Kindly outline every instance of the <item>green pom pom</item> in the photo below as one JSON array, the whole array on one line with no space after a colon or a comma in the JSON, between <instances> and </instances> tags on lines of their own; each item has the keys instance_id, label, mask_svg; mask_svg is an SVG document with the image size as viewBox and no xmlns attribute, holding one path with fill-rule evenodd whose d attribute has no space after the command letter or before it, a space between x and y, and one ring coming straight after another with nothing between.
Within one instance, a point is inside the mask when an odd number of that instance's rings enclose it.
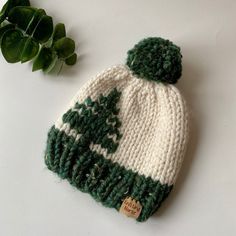
<instances>
[{"instance_id":1,"label":"green pom pom","mask_svg":"<svg viewBox=\"0 0 236 236\"><path fill-rule=\"evenodd\" d=\"M156 37L150 37L152 38L147 38L141 41L133 47L135 48L128 51L128 56L126 64L132 70L134 74L141 78L152 80L159 82L169 83L172 84L176 83L180 77L182 72L182 67L181 60L182 56L179 47L173 44L171 41Z\"/></svg>"}]
</instances>

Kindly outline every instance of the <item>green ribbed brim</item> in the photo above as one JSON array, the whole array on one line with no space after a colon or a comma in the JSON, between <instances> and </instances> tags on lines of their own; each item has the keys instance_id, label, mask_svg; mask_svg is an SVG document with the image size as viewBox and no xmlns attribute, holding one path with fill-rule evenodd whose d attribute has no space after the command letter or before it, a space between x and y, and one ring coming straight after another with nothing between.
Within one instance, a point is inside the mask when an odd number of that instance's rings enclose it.
<instances>
[{"instance_id":1,"label":"green ribbed brim","mask_svg":"<svg viewBox=\"0 0 236 236\"><path fill-rule=\"evenodd\" d=\"M48 168L59 175L62 179L66 179L75 187L82 191L90 194L95 199L100 202L105 206L119 210L123 201L127 197L132 197L142 205L142 209L141 213L137 219L137 221L145 221L158 209L163 201L168 195L172 188L172 187L154 180L150 177L146 177L135 172L127 169L117 163L112 162L112 160L107 159L93 151L90 150L85 152L81 155L78 143L74 137L68 135L63 131L58 130L54 125L48 133L48 138L45 158L45 162Z\"/></svg>"}]
</instances>

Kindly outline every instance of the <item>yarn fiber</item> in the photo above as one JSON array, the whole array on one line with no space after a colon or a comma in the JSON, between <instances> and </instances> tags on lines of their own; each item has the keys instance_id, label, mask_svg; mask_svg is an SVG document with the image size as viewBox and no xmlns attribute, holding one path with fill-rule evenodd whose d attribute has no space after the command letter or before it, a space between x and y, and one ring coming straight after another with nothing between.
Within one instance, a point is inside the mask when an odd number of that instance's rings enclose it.
<instances>
[{"instance_id":1,"label":"yarn fiber","mask_svg":"<svg viewBox=\"0 0 236 236\"><path fill-rule=\"evenodd\" d=\"M182 65L181 60L182 56L179 47L172 43L171 41L155 37L147 38L141 41L135 45L133 49L129 50L126 64L127 64L130 68L138 77L159 82L169 83L173 84L177 82L181 75L182 69Z\"/></svg>"},{"instance_id":2,"label":"yarn fiber","mask_svg":"<svg viewBox=\"0 0 236 236\"><path fill-rule=\"evenodd\" d=\"M185 102L178 89L170 84L157 83L154 81L137 78L127 65L119 65L107 69L98 75L81 88L71 102L69 106L49 131L45 158L45 162L48 168L80 190L89 193L92 197L106 206L119 210L125 198L129 196L142 204L142 210L136 221L145 221L158 209L173 187L182 163L188 138L188 122Z\"/></svg>"}]
</instances>

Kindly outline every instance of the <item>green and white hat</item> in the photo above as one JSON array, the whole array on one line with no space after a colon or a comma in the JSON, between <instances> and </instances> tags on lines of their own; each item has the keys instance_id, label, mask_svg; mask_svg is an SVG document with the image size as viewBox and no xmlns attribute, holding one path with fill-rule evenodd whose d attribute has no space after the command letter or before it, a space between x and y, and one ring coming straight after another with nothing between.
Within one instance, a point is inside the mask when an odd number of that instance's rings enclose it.
<instances>
[{"instance_id":1,"label":"green and white hat","mask_svg":"<svg viewBox=\"0 0 236 236\"><path fill-rule=\"evenodd\" d=\"M188 134L188 122L185 102L179 91L174 85L182 74L181 57L180 48L168 40L160 38L147 38L138 43L128 53L126 65L120 65L111 67L99 74L79 90L66 111L51 128L48 134L45 162L48 168L80 190L89 193L95 199L105 206L114 208L128 216L134 217L138 221L145 221L158 209L163 201L169 194L176 180L182 162L186 147Z\"/></svg>"}]
</instances>

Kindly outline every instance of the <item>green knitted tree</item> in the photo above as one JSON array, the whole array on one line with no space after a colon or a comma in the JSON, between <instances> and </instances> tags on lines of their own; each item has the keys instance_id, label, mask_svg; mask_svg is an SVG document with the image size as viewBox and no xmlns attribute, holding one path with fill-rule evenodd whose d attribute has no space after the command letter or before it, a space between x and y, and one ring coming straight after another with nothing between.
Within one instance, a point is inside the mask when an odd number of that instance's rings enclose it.
<instances>
[{"instance_id":1,"label":"green knitted tree","mask_svg":"<svg viewBox=\"0 0 236 236\"><path fill-rule=\"evenodd\" d=\"M68 123L71 129L75 130L79 134L79 138L73 144L77 150L76 151L76 156L71 155L69 158L60 160L60 166L64 166L59 175L63 178L68 178L69 168L78 156L96 154L93 150L90 150L90 144L97 144L102 146L100 147L107 151L107 154L115 152L118 146L121 135L119 131L121 124L117 116L119 112L119 110L116 105L120 98L121 93L115 88L105 97L102 93L95 102L89 97L82 103L76 103L74 107L67 111L62 118L64 123ZM55 166L54 170L59 169L58 165ZM64 164L68 162L68 166Z\"/></svg>"},{"instance_id":2,"label":"green knitted tree","mask_svg":"<svg viewBox=\"0 0 236 236\"><path fill-rule=\"evenodd\" d=\"M89 97L82 103L76 103L75 107L67 112L63 117L63 123L69 123L71 128L76 130L81 136L79 139L80 146L84 148L84 151L90 147L88 146L92 143L101 145L101 147L107 149L107 153L111 153L115 152L118 146L118 141L121 137L118 127L119 128L121 124L117 116L119 111L116 106L116 104L119 100L120 96L120 92L117 91L117 89L113 89L107 96L100 95L98 99L94 101Z\"/></svg>"}]
</instances>

